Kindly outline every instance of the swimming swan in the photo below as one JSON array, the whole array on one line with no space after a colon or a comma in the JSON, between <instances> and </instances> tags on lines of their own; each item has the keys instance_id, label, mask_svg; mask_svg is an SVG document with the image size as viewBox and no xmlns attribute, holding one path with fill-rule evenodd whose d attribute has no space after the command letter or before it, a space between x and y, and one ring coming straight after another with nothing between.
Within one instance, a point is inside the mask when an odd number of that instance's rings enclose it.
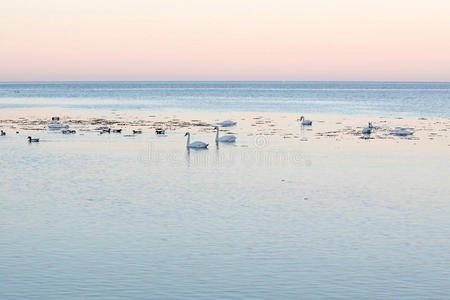
<instances>
[{"instance_id":1,"label":"swimming swan","mask_svg":"<svg viewBox=\"0 0 450 300\"><path fill-rule=\"evenodd\" d=\"M56 123L48 125L48 128L52 130L66 129L69 128L69 125L66 125L58 123Z\"/></svg>"},{"instance_id":2,"label":"swimming swan","mask_svg":"<svg viewBox=\"0 0 450 300\"><path fill-rule=\"evenodd\" d=\"M304 116L301 116L299 120L302 122L301 125L306 126L310 126L312 125L312 121L310 120L306 120L305 121Z\"/></svg>"},{"instance_id":3,"label":"swimming swan","mask_svg":"<svg viewBox=\"0 0 450 300\"><path fill-rule=\"evenodd\" d=\"M236 136L232 135L225 135L219 138L219 127L217 126L213 127L216 129L216 140L215 138L216 143L220 142L227 143L232 143L236 141Z\"/></svg>"},{"instance_id":4,"label":"swimming swan","mask_svg":"<svg viewBox=\"0 0 450 300\"><path fill-rule=\"evenodd\" d=\"M413 135L413 132L406 130L400 130L396 131L390 134L397 136L406 136Z\"/></svg>"},{"instance_id":5,"label":"swimming swan","mask_svg":"<svg viewBox=\"0 0 450 300\"><path fill-rule=\"evenodd\" d=\"M190 133L188 132L186 132L185 136L188 136L186 146L188 148L196 148L200 149L203 148L207 148L208 146L209 145L203 142L198 141L191 143L190 142Z\"/></svg>"},{"instance_id":6,"label":"swimming swan","mask_svg":"<svg viewBox=\"0 0 450 300\"><path fill-rule=\"evenodd\" d=\"M237 122L229 120L225 120L227 121L223 121L215 124L225 127L228 127L233 126L237 124Z\"/></svg>"}]
</instances>

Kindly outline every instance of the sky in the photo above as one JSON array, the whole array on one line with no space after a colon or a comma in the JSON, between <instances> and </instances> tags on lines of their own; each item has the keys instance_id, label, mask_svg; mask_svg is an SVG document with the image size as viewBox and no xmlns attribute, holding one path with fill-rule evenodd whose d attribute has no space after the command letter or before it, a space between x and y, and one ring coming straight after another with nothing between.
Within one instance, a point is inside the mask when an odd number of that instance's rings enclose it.
<instances>
[{"instance_id":1,"label":"sky","mask_svg":"<svg viewBox=\"0 0 450 300\"><path fill-rule=\"evenodd\" d=\"M450 81L450 0L228 0L224 1L202 0L0 0L0 81L105 80L299 80Z\"/></svg>"}]
</instances>

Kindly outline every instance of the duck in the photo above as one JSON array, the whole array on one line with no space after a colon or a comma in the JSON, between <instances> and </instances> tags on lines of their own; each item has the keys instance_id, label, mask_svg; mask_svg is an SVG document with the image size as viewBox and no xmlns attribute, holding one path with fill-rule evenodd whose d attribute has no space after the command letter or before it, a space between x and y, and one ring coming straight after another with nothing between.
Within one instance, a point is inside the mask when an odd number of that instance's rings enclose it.
<instances>
[{"instance_id":1,"label":"duck","mask_svg":"<svg viewBox=\"0 0 450 300\"><path fill-rule=\"evenodd\" d=\"M133 130L133 132L132 130L133 134L142 134L142 131L140 130Z\"/></svg>"},{"instance_id":2,"label":"duck","mask_svg":"<svg viewBox=\"0 0 450 300\"><path fill-rule=\"evenodd\" d=\"M29 143L35 142L39 142L39 138L33 138L30 136L28 136L28 139Z\"/></svg>"},{"instance_id":3,"label":"duck","mask_svg":"<svg viewBox=\"0 0 450 300\"><path fill-rule=\"evenodd\" d=\"M62 130L62 134L74 134L77 132L74 130Z\"/></svg>"},{"instance_id":4,"label":"duck","mask_svg":"<svg viewBox=\"0 0 450 300\"><path fill-rule=\"evenodd\" d=\"M310 120L305 120L304 116L301 116L299 120L300 122L301 120L301 125L306 126L310 126L312 125L312 121Z\"/></svg>"},{"instance_id":5,"label":"duck","mask_svg":"<svg viewBox=\"0 0 450 300\"><path fill-rule=\"evenodd\" d=\"M216 143L220 142L227 143L232 143L236 141L236 136L232 135L225 135L221 137L219 137L219 128L220 127L216 126L214 128L216 131L216 140L215 138Z\"/></svg>"},{"instance_id":6,"label":"duck","mask_svg":"<svg viewBox=\"0 0 450 300\"><path fill-rule=\"evenodd\" d=\"M106 133L110 133L111 132L111 128L103 128L100 133L101 134Z\"/></svg>"},{"instance_id":7,"label":"duck","mask_svg":"<svg viewBox=\"0 0 450 300\"><path fill-rule=\"evenodd\" d=\"M413 135L413 132L406 130L405 130L401 129L403 130L399 130L391 133L392 135L399 136L406 136Z\"/></svg>"},{"instance_id":8,"label":"duck","mask_svg":"<svg viewBox=\"0 0 450 300\"><path fill-rule=\"evenodd\" d=\"M159 135L164 135L165 134L165 130L161 128L156 128L155 131L156 134Z\"/></svg>"},{"instance_id":9,"label":"duck","mask_svg":"<svg viewBox=\"0 0 450 300\"><path fill-rule=\"evenodd\" d=\"M200 141L196 141L192 143L190 143L190 133L188 132L186 132L185 136L188 136L186 146L188 148L206 149L208 146L208 144Z\"/></svg>"},{"instance_id":10,"label":"duck","mask_svg":"<svg viewBox=\"0 0 450 300\"><path fill-rule=\"evenodd\" d=\"M372 127L372 122L369 122L368 125L368 127L363 128L362 133L363 134L369 134L369 136L372 132L373 126Z\"/></svg>"},{"instance_id":11,"label":"duck","mask_svg":"<svg viewBox=\"0 0 450 300\"><path fill-rule=\"evenodd\" d=\"M5 136L6 134L6 132L2 130L1 129L0 136Z\"/></svg>"},{"instance_id":12,"label":"duck","mask_svg":"<svg viewBox=\"0 0 450 300\"><path fill-rule=\"evenodd\" d=\"M115 133L121 133L122 131L122 129L113 129L112 132Z\"/></svg>"},{"instance_id":13,"label":"duck","mask_svg":"<svg viewBox=\"0 0 450 300\"><path fill-rule=\"evenodd\" d=\"M224 127L228 127L233 126L237 124L237 122L231 120L228 120L224 121L216 123L216 124Z\"/></svg>"},{"instance_id":14,"label":"duck","mask_svg":"<svg viewBox=\"0 0 450 300\"><path fill-rule=\"evenodd\" d=\"M58 117L52 117L52 121L58 121L61 119Z\"/></svg>"}]
</instances>

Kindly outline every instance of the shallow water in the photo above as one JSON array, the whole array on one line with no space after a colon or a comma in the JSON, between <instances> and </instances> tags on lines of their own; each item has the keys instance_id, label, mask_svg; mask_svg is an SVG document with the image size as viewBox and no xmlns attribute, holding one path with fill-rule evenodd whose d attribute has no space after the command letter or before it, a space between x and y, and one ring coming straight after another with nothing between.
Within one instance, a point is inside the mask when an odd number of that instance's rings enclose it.
<instances>
[{"instance_id":1,"label":"shallow water","mask_svg":"<svg viewBox=\"0 0 450 300\"><path fill-rule=\"evenodd\" d=\"M167 136L157 136L148 130L141 135L127 137L117 134L103 135L90 131L69 135L45 131L30 131L1 137L0 182L0 299L212 299L275 299L448 298L450 294L450 220L450 169L448 132L433 140L429 138L428 131L417 132L418 139L397 138L365 140L350 134L330 138L316 134L334 127L344 128L346 124L336 125L336 121L315 122L310 131L281 118L274 118L275 128L295 134L299 138L284 138L279 134L264 135L272 130L266 123L254 127L241 124L231 130L239 136L236 144L216 147L211 129L191 128L193 139L211 143L208 150L185 150L184 129L169 131ZM40 143L30 144L25 141L28 134L42 138ZM251 123L268 119L245 115ZM430 127L437 120L417 121Z\"/></svg>"},{"instance_id":2,"label":"shallow water","mask_svg":"<svg viewBox=\"0 0 450 300\"><path fill-rule=\"evenodd\" d=\"M403 116L450 117L450 83L380 82L41 82L29 82L27 83L0 83L0 108L22 108L55 107L84 109L119 110L150 110L157 111L190 110L205 110L214 112L247 111L288 112L327 114L375 115Z\"/></svg>"}]
</instances>

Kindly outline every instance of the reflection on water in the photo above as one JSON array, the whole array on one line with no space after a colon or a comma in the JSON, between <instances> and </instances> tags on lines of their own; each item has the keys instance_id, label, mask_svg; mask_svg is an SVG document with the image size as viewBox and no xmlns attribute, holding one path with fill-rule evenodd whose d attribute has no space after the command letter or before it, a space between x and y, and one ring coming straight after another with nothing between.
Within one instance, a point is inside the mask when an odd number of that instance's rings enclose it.
<instances>
[{"instance_id":1,"label":"reflection on water","mask_svg":"<svg viewBox=\"0 0 450 300\"><path fill-rule=\"evenodd\" d=\"M217 145L214 143L206 149L184 148L178 145L177 148L167 149L157 143L151 142L138 154L138 160L151 165L156 163L161 164L172 165L176 164L181 165L184 161L188 167L192 165L196 167L201 168L256 167L281 167L285 165L290 166L296 165L299 167L303 165L312 165L311 160L306 158L301 150L296 151L268 150L258 147L251 148L247 147L241 147L231 144Z\"/></svg>"},{"instance_id":2,"label":"reflection on water","mask_svg":"<svg viewBox=\"0 0 450 300\"><path fill-rule=\"evenodd\" d=\"M446 298L449 294L450 201L448 152L442 151L429 155L416 147L413 140L390 140L361 141L355 137L352 142L313 140L307 142L279 137L261 138L239 135L236 145L212 144L208 150L187 150L182 133L171 133L162 139L146 133L132 138L115 135L98 135L88 132L84 135L66 136L54 133L40 133L41 143L27 144L25 135L8 135L1 140L0 213L0 299L78 299L82 298L161 299L262 298L266 299L331 298ZM203 141L211 140L211 133L197 133ZM390 144L389 149L379 145Z\"/></svg>"}]
</instances>

